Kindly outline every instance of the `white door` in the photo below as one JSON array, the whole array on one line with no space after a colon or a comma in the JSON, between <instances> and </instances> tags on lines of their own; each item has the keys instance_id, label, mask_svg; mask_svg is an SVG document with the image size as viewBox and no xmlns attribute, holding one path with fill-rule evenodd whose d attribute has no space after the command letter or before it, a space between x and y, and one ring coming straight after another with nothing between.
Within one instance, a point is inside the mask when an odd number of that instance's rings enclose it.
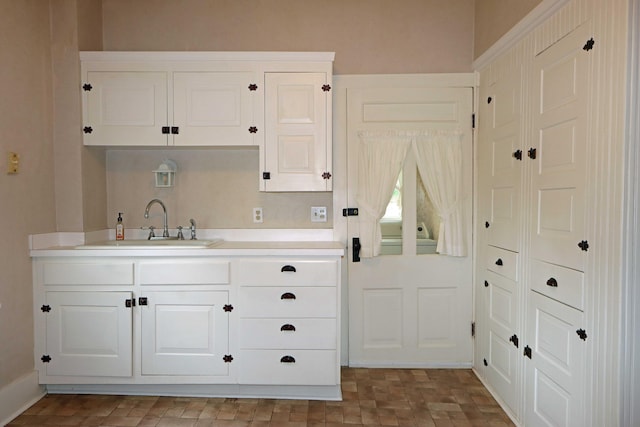
<instances>
[{"instance_id":1,"label":"white door","mask_svg":"<svg viewBox=\"0 0 640 427\"><path fill-rule=\"evenodd\" d=\"M221 376L228 375L229 364L224 360L229 348L228 327L228 313L223 309L228 300L227 291L144 292L145 302L140 303L141 319L141 349L142 359L141 366L143 375L200 375Z\"/></svg>"},{"instance_id":2,"label":"white door","mask_svg":"<svg viewBox=\"0 0 640 427\"><path fill-rule=\"evenodd\" d=\"M167 146L168 136L162 129L168 126L168 83L167 72L107 72L89 71L83 92L83 131L85 145L112 145Z\"/></svg>"},{"instance_id":3,"label":"white door","mask_svg":"<svg viewBox=\"0 0 640 427\"><path fill-rule=\"evenodd\" d=\"M265 73L265 124L264 173L262 183L262 191L331 191L331 183L329 166L331 162L331 122L326 118L331 117L331 92L328 85L326 73Z\"/></svg>"},{"instance_id":4,"label":"white door","mask_svg":"<svg viewBox=\"0 0 640 427\"><path fill-rule=\"evenodd\" d=\"M528 161L532 162L532 215L531 254L533 258L578 270L584 271L588 248L584 228L586 212L585 205L587 116L588 68L590 53L583 48L591 33L586 23L537 56L534 62L534 127L533 146L528 152Z\"/></svg>"},{"instance_id":5,"label":"white door","mask_svg":"<svg viewBox=\"0 0 640 427\"><path fill-rule=\"evenodd\" d=\"M43 356L43 363L47 356L51 359L46 364L47 376L73 376L130 377L132 373L132 315L131 292L105 292L46 292L46 300L51 309L46 314L46 348L47 354Z\"/></svg>"},{"instance_id":6,"label":"white door","mask_svg":"<svg viewBox=\"0 0 640 427\"><path fill-rule=\"evenodd\" d=\"M211 145L254 145L254 134L249 130L254 124L252 98L257 91L251 89L256 82L253 72L173 72L173 127L178 128L172 131L174 145L196 146Z\"/></svg>"},{"instance_id":7,"label":"white door","mask_svg":"<svg viewBox=\"0 0 640 427\"><path fill-rule=\"evenodd\" d=\"M353 366L471 366L472 358L472 257L452 257L433 254L418 254L418 246L428 241L423 233L418 237L416 190L418 186L415 162L410 149L402 174L402 203L401 248L390 252L401 253L397 255L383 255L354 263L350 247L348 268L349 284L349 364ZM464 188L468 190L464 198L468 252L471 253L472 159L472 88L438 88L405 87L401 88L347 88L348 206L356 209L357 165L359 141L358 132L364 130L415 130L460 129L463 133ZM348 218L349 246L359 232L357 215ZM389 245L396 243L390 238Z\"/></svg>"}]
</instances>

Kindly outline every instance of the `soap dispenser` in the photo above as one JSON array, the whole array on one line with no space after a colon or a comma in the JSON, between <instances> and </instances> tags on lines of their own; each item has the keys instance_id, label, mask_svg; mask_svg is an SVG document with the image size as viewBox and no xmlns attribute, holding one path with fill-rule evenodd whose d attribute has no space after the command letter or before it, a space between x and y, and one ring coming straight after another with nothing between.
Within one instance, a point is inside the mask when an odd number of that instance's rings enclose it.
<instances>
[{"instance_id":1,"label":"soap dispenser","mask_svg":"<svg viewBox=\"0 0 640 427\"><path fill-rule=\"evenodd\" d=\"M117 219L116 232L116 240L124 240L124 229L122 217L122 213L120 211Z\"/></svg>"}]
</instances>

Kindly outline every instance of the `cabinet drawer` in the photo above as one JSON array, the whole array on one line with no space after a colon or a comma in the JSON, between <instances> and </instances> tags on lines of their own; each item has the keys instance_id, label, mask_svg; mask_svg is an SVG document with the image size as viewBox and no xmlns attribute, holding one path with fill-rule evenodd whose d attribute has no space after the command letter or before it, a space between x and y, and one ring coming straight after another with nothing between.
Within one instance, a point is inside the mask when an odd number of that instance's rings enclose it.
<instances>
[{"instance_id":1,"label":"cabinet drawer","mask_svg":"<svg viewBox=\"0 0 640 427\"><path fill-rule=\"evenodd\" d=\"M134 268L132 262L107 262L42 262L42 281L44 285L133 285L134 281Z\"/></svg>"},{"instance_id":2,"label":"cabinet drawer","mask_svg":"<svg viewBox=\"0 0 640 427\"><path fill-rule=\"evenodd\" d=\"M518 253L491 246L486 246L486 263L487 269L517 282L519 257Z\"/></svg>"},{"instance_id":3,"label":"cabinet drawer","mask_svg":"<svg viewBox=\"0 0 640 427\"><path fill-rule=\"evenodd\" d=\"M240 352L239 383L244 384L267 384L290 385L334 385L339 383L338 377L337 354L335 350L245 350Z\"/></svg>"},{"instance_id":4,"label":"cabinet drawer","mask_svg":"<svg viewBox=\"0 0 640 427\"><path fill-rule=\"evenodd\" d=\"M579 310L584 310L584 274L578 271L536 260L533 259L531 273L531 288L536 291L551 298L575 308Z\"/></svg>"},{"instance_id":5,"label":"cabinet drawer","mask_svg":"<svg viewBox=\"0 0 640 427\"><path fill-rule=\"evenodd\" d=\"M277 319L241 319L239 332L240 348L245 349L336 349L337 335L335 319L311 319L279 318Z\"/></svg>"},{"instance_id":6,"label":"cabinet drawer","mask_svg":"<svg viewBox=\"0 0 640 427\"><path fill-rule=\"evenodd\" d=\"M240 287L240 316L244 318L251 317L268 317L272 318L293 317L315 318L320 317L336 317L337 309L336 287Z\"/></svg>"},{"instance_id":7,"label":"cabinet drawer","mask_svg":"<svg viewBox=\"0 0 640 427\"><path fill-rule=\"evenodd\" d=\"M284 259L280 260L250 261L238 261L238 280L240 285L261 286L285 286L289 285L304 286L334 286L337 284L338 264L336 260L291 260Z\"/></svg>"},{"instance_id":8,"label":"cabinet drawer","mask_svg":"<svg viewBox=\"0 0 640 427\"><path fill-rule=\"evenodd\" d=\"M228 284L230 275L229 270L230 263L227 261L199 261L187 260L183 261L175 260L164 260L160 261L148 261L140 262L139 266L140 274L140 285L195 285Z\"/></svg>"}]
</instances>

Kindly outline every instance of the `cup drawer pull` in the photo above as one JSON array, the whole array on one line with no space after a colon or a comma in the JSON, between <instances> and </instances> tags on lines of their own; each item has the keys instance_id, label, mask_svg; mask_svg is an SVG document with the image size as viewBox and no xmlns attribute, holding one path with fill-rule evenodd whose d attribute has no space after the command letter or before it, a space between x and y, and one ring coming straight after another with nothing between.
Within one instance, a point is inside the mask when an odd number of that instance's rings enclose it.
<instances>
[{"instance_id":1,"label":"cup drawer pull","mask_svg":"<svg viewBox=\"0 0 640 427\"><path fill-rule=\"evenodd\" d=\"M558 283L556 279L552 277L553 278L549 278L546 283L548 287L558 287Z\"/></svg>"},{"instance_id":2,"label":"cup drawer pull","mask_svg":"<svg viewBox=\"0 0 640 427\"><path fill-rule=\"evenodd\" d=\"M288 292L281 294L281 300L295 300L296 298L295 294Z\"/></svg>"},{"instance_id":3,"label":"cup drawer pull","mask_svg":"<svg viewBox=\"0 0 640 427\"><path fill-rule=\"evenodd\" d=\"M296 268L294 266L290 265L286 265L281 268L281 272L296 272Z\"/></svg>"},{"instance_id":4,"label":"cup drawer pull","mask_svg":"<svg viewBox=\"0 0 640 427\"><path fill-rule=\"evenodd\" d=\"M293 356L285 355L287 356L283 356L280 360L281 363L295 363L295 359Z\"/></svg>"},{"instance_id":5,"label":"cup drawer pull","mask_svg":"<svg viewBox=\"0 0 640 427\"><path fill-rule=\"evenodd\" d=\"M294 325L289 324L285 324L281 326L280 330L283 331L296 331L296 329Z\"/></svg>"}]
</instances>

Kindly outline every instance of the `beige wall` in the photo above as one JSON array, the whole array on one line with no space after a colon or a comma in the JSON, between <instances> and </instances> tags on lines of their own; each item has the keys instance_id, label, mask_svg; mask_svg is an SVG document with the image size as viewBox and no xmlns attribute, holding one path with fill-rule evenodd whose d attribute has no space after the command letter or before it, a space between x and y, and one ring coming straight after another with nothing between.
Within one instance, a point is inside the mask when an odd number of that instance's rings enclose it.
<instances>
[{"instance_id":1,"label":"beige wall","mask_svg":"<svg viewBox=\"0 0 640 427\"><path fill-rule=\"evenodd\" d=\"M282 51L336 51L334 73L339 74L470 72L473 58L473 0L268 0L245 1L241 0L103 0L104 50L161 50Z\"/></svg>"},{"instance_id":2,"label":"beige wall","mask_svg":"<svg viewBox=\"0 0 640 427\"><path fill-rule=\"evenodd\" d=\"M52 151L52 84L49 27L49 3L41 0L0 0L0 55L3 63L0 69L0 162L0 216L3 225L0 252L0 388L33 369L33 324L31 270L27 241L28 234L55 231L55 214ZM6 170L6 158L9 151L20 154L20 172L16 175L7 175Z\"/></svg>"},{"instance_id":3,"label":"beige wall","mask_svg":"<svg viewBox=\"0 0 640 427\"><path fill-rule=\"evenodd\" d=\"M532 10L542 2L542 0L475 0L474 39L474 58L477 58L489 48Z\"/></svg>"}]
</instances>

